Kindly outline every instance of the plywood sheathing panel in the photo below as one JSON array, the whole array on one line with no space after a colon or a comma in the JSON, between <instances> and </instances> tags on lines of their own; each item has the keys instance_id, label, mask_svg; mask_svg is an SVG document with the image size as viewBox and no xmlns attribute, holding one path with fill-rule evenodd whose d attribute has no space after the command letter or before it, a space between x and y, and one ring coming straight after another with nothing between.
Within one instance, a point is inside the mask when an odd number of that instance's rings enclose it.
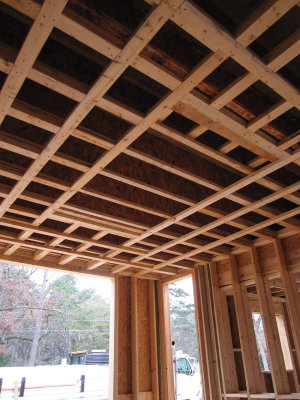
<instances>
[{"instance_id":1,"label":"plywood sheathing panel","mask_svg":"<svg viewBox=\"0 0 300 400\"><path fill-rule=\"evenodd\" d=\"M138 317L137 325L138 327L138 356L140 368L139 369L139 388L141 392L151 391L152 387L151 376L151 353L150 326L149 299L149 281L139 279L137 283L137 289Z\"/></svg>"},{"instance_id":2,"label":"plywood sheathing panel","mask_svg":"<svg viewBox=\"0 0 300 400\"><path fill-rule=\"evenodd\" d=\"M289 266L294 265L299 265L300 263L300 235L296 235L298 236L287 238L282 240L282 244L287 265Z\"/></svg>"},{"instance_id":3,"label":"plywood sheathing panel","mask_svg":"<svg viewBox=\"0 0 300 400\"><path fill-rule=\"evenodd\" d=\"M132 376L131 365L131 303L130 278L123 277L119 277L118 290L119 288L118 321L118 393L123 394L132 393L132 384L131 377Z\"/></svg>"},{"instance_id":4,"label":"plywood sheathing panel","mask_svg":"<svg viewBox=\"0 0 300 400\"><path fill-rule=\"evenodd\" d=\"M280 276L279 262L272 243L257 247L257 251L260 262L260 267L262 275L266 277L266 279L272 279ZM282 240L282 246L287 265L288 270L296 272L300 270L299 247L299 233ZM239 279L247 285L251 285L254 284L253 264L250 251L247 251L240 254L237 254L236 259L238 267ZM229 264L228 260L217 261L216 266L219 286L224 288L231 285L231 279L229 271Z\"/></svg>"}]
</instances>

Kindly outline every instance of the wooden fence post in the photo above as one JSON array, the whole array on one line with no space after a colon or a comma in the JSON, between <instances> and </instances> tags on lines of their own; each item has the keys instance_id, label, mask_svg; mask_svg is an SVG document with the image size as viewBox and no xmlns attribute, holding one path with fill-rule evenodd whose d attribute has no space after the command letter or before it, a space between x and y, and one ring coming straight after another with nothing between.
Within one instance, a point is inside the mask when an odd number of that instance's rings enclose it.
<instances>
[{"instance_id":1,"label":"wooden fence post","mask_svg":"<svg viewBox=\"0 0 300 400\"><path fill-rule=\"evenodd\" d=\"M82 394L85 390L85 375L81 375L81 379L80 377L81 383L80 391Z\"/></svg>"},{"instance_id":2,"label":"wooden fence post","mask_svg":"<svg viewBox=\"0 0 300 400\"><path fill-rule=\"evenodd\" d=\"M26 378L27 377L22 377L20 390L19 397L24 397L25 388Z\"/></svg>"}]
</instances>

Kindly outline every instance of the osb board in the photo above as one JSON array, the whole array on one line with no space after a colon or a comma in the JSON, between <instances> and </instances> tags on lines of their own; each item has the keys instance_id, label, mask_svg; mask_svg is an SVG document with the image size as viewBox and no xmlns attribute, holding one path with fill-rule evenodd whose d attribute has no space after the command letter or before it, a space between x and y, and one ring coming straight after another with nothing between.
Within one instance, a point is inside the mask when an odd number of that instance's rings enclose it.
<instances>
[{"instance_id":1,"label":"osb board","mask_svg":"<svg viewBox=\"0 0 300 400\"><path fill-rule=\"evenodd\" d=\"M254 269L253 264L251 259L251 255L249 251L247 251L236 256L236 258L238 269L240 281L243 281L249 279L254 276L253 275Z\"/></svg>"},{"instance_id":2,"label":"osb board","mask_svg":"<svg viewBox=\"0 0 300 400\"><path fill-rule=\"evenodd\" d=\"M256 299L253 298L253 297L248 299L251 313L261 313L261 310L258 298ZM281 315L283 311L282 312L282 307L281 303L276 302L276 298L272 297L273 303L273 307L274 311L277 315Z\"/></svg>"},{"instance_id":3,"label":"osb board","mask_svg":"<svg viewBox=\"0 0 300 400\"><path fill-rule=\"evenodd\" d=\"M124 277L119 277L119 285L118 322L118 389L119 393L132 393L131 377L132 375L131 364L131 283L130 278Z\"/></svg>"},{"instance_id":4,"label":"osb board","mask_svg":"<svg viewBox=\"0 0 300 400\"><path fill-rule=\"evenodd\" d=\"M229 266L229 261L227 259L217 262L217 270L219 285L221 287L227 285L231 283L231 278Z\"/></svg>"},{"instance_id":5,"label":"osb board","mask_svg":"<svg viewBox=\"0 0 300 400\"><path fill-rule=\"evenodd\" d=\"M152 388L151 377L151 359L150 336L150 323L149 318L150 314L149 309L149 281L140 278L137 282L137 295L138 317L138 349L139 371L139 387L141 391L149 392Z\"/></svg>"},{"instance_id":6,"label":"osb board","mask_svg":"<svg viewBox=\"0 0 300 400\"><path fill-rule=\"evenodd\" d=\"M139 400L152 400L153 398L153 393L151 392L139 392L138 396ZM120 394L122 395L118 395L118 400L133 400L133 398L132 394Z\"/></svg>"},{"instance_id":7,"label":"osb board","mask_svg":"<svg viewBox=\"0 0 300 400\"><path fill-rule=\"evenodd\" d=\"M274 245L271 243L263 246L257 247L257 250L260 264L263 275L276 274L279 276L279 269L278 260L275 253ZM282 244L286 261L288 267L295 268L300 268L300 233L289 237L282 240ZM240 280L241 281L249 280L254 278L252 261L250 251L246 251L236 256ZM219 284L220 287L228 285L231 285L231 277L229 267L229 263L227 259L217 262L217 269Z\"/></svg>"},{"instance_id":8,"label":"osb board","mask_svg":"<svg viewBox=\"0 0 300 400\"><path fill-rule=\"evenodd\" d=\"M249 301L249 305L251 313L261 313L260 304L259 306L259 302L256 298L256 300L252 298L250 298Z\"/></svg>"},{"instance_id":9,"label":"osb board","mask_svg":"<svg viewBox=\"0 0 300 400\"><path fill-rule=\"evenodd\" d=\"M271 243L264 246L260 247L257 248L260 265L261 266L261 270L264 275L268 274L275 273L279 270L278 260L275 253L274 247L272 243Z\"/></svg>"},{"instance_id":10,"label":"osb board","mask_svg":"<svg viewBox=\"0 0 300 400\"><path fill-rule=\"evenodd\" d=\"M300 234L297 234L297 235L289 237L283 240L282 241L283 248L286 261L288 267L294 267L292 266L300 265Z\"/></svg>"}]
</instances>

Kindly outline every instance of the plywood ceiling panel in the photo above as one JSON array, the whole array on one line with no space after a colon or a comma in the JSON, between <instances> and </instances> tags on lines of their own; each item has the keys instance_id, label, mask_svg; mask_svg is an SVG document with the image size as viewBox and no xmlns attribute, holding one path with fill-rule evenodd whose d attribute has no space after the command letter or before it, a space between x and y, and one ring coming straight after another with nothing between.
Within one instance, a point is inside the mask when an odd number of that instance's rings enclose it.
<instances>
[{"instance_id":1,"label":"plywood ceiling panel","mask_svg":"<svg viewBox=\"0 0 300 400\"><path fill-rule=\"evenodd\" d=\"M299 93L296 84L299 80L300 20L299 4L293 0L243 2L226 8L221 0L194 1L190 0L153 1L135 0L105 2L74 0L57 2L49 0L43 2L0 0L0 202L0 260L107 276L119 274L155 279L188 275L195 264L205 264L296 233L300 230L299 209L300 204Z\"/></svg>"}]
</instances>

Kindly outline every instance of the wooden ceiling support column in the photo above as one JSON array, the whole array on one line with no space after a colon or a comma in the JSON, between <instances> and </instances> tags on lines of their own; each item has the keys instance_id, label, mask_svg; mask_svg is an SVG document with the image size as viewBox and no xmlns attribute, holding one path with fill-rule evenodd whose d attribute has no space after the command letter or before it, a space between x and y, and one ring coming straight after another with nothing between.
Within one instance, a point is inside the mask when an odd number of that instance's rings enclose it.
<instances>
[{"instance_id":1,"label":"wooden ceiling support column","mask_svg":"<svg viewBox=\"0 0 300 400\"><path fill-rule=\"evenodd\" d=\"M152 400L159 400L159 383L158 346L158 323L157 302L156 289L154 281L149 281L149 311L150 329L151 363L151 375L153 396Z\"/></svg>"},{"instance_id":2,"label":"wooden ceiling support column","mask_svg":"<svg viewBox=\"0 0 300 400\"><path fill-rule=\"evenodd\" d=\"M259 258L256 250L254 247L251 251L252 260L255 274L255 281L264 329L269 357L271 365L271 372L274 389L276 394L285 394L290 393L288 378L286 370L278 331L270 288L268 282L264 281L262 276Z\"/></svg>"},{"instance_id":3,"label":"wooden ceiling support column","mask_svg":"<svg viewBox=\"0 0 300 400\"><path fill-rule=\"evenodd\" d=\"M160 280L157 285L158 301L159 327L159 333L160 343L159 348L160 366L160 387L161 399L174 399L175 394L174 391L174 384L173 363L171 341L170 309L169 297L169 293L168 284L163 284Z\"/></svg>"},{"instance_id":4,"label":"wooden ceiling support column","mask_svg":"<svg viewBox=\"0 0 300 400\"><path fill-rule=\"evenodd\" d=\"M137 278L132 277L131 280L131 336L132 368L132 400L139 400L139 372L140 366L139 366L138 343L138 324L137 293Z\"/></svg>"},{"instance_id":5,"label":"wooden ceiling support column","mask_svg":"<svg viewBox=\"0 0 300 400\"><path fill-rule=\"evenodd\" d=\"M212 305L212 295L209 274L209 268L206 264L206 266L195 267L193 271L193 282L195 302L195 312L198 337L199 362L201 369L201 373L203 385L204 398L208 400L221 399L221 387L218 366L218 359L215 339L216 337L214 315L211 305Z\"/></svg>"},{"instance_id":6,"label":"wooden ceiling support column","mask_svg":"<svg viewBox=\"0 0 300 400\"><path fill-rule=\"evenodd\" d=\"M247 384L247 390L248 394L253 393L261 393L265 392L265 386L262 375L260 373L260 367L258 359L257 349L251 313L250 313L246 297L245 288L240 282L235 256L230 256L230 271L234 297L235 309L237 317L242 354L246 380Z\"/></svg>"},{"instance_id":7,"label":"wooden ceiling support column","mask_svg":"<svg viewBox=\"0 0 300 400\"><path fill-rule=\"evenodd\" d=\"M296 284L295 277L293 273L288 271L287 266L286 260L282 244L280 240L275 240L274 245L275 251L279 266L280 274L282 281L285 293L287 305L288 310L293 334L298 362L300 365L300 297L298 288Z\"/></svg>"},{"instance_id":8,"label":"wooden ceiling support column","mask_svg":"<svg viewBox=\"0 0 300 400\"><path fill-rule=\"evenodd\" d=\"M230 324L228 313L227 301L226 296L220 289L219 285L216 262L210 262L210 271L212 282L213 298L214 310L216 318L216 330L218 341L218 349L220 356L222 378L223 380L223 394L236 393L239 391L238 384L236 367L234 358L234 354L231 337Z\"/></svg>"}]
</instances>

